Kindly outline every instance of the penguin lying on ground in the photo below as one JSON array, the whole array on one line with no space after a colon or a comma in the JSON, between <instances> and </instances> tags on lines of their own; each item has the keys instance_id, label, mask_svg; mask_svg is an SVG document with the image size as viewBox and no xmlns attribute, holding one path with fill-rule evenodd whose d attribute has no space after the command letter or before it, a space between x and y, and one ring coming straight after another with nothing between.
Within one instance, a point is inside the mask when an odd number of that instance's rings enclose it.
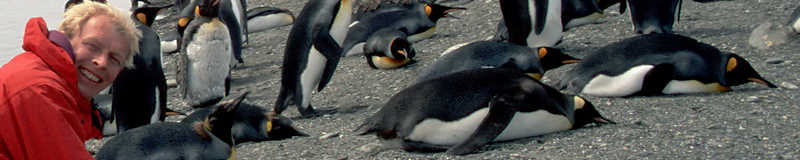
<instances>
[{"instance_id":1,"label":"penguin lying on ground","mask_svg":"<svg viewBox=\"0 0 800 160\"><path fill-rule=\"evenodd\" d=\"M572 57L561 52L560 50L552 48L540 48L537 50L524 46L501 42L491 41L478 41L466 45L450 52L446 52L431 65L416 81L420 82L456 72L473 69L509 67L518 69L529 74L534 74L535 79L540 79L547 70L553 69L565 64L577 63L579 59Z\"/></svg>"},{"instance_id":2,"label":"penguin lying on ground","mask_svg":"<svg viewBox=\"0 0 800 160\"><path fill-rule=\"evenodd\" d=\"M451 7L430 3L413 3L405 6L392 6L383 8L379 8L373 11L363 13L366 15L361 15L362 18L355 22L350 27L343 45L345 56L355 55L361 53L358 51L363 51L367 48L362 49L365 41L374 35L372 34L384 28L390 28L396 31L401 31L406 33L408 42L415 42L423 39L430 38L434 34L437 22L440 18L449 17L448 13L458 10L465 10L465 8Z\"/></svg>"},{"instance_id":3,"label":"penguin lying on ground","mask_svg":"<svg viewBox=\"0 0 800 160\"><path fill-rule=\"evenodd\" d=\"M230 84L233 53L231 42L232 40L228 31L228 27L218 18L219 13L218 10L220 0L199 0L200 2L197 8L198 15L188 24L182 42L181 52L178 58L178 67L176 75L177 82L181 86L184 100L192 107L203 106L215 103L227 95L230 89Z\"/></svg>"},{"instance_id":4,"label":"penguin lying on ground","mask_svg":"<svg viewBox=\"0 0 800 160\"><path fill-rule=\"evenodd\" d=\"M772 88L777 87L763 78L756 72L744 58L732 53L723 53L713 46L699 42L689 37L671 34L646 34L623 40L603 47L593 54L586 57L574 68L566 73L556 86L574 93L579 93L596 96L604 96L613 97L639 95L672 94L711 92L721 92L730 90L731 86L739 85L749 82L756 82Z\"/></svg>"},{"instance_id":5,"label":"penguin lying on ground","mask_svg":"<svg viewBox=\"0 0 800 160\"><path fill-rule=\"evenodd\" d=\"M392 69L404 66L413 62L413 58L416 53L412 43L407 40L407 33L403 31L399 31L391 28L383 28L383 29L376 31L366 42L364 49L366 59L369 66L375 69Z\"/></svg>"},{"instance_id":6,"label":"penguin lying on ground","mask_svg":"<svg viewBox=\"0 0 800 160\"><path fill-rule=\"evenodd\" d=\"M291 121L287 118L268 111L262 107L243 103L236 109L232 127L230 131L233 138L236 143L239 144L246 142L257 142L271 140L279 140L293 137L294 136L308 136L307 134L297 131L292 125ZM211 112L210 106L198 109L180 122L189 125L196 122L202 122Z\"/></svg>"},{"instance_id":7,"label":"penguin lying on ground","mask_svg":"<svg viewBox=\"0 0 800 160\"><path fill-rule=\"evenodd\" d=\"M166 116L165 114L168 110L167 106L167 88L166 79L162 65L162 54L158 34L151 27L159 11L162 11L171 6L172 5L152 6L143 6L134 10L132 17L139 21L134 21L138 30L142 33L142 37L139 41L140 52L133 57L134 68L126 68L121 71L114 82L111 87L111 92L113 96L112 106L117 128L117 132L122 132L126 130L152 123L163 121Z\"/></svg>"},{"instance_id":8,"label":"penguin lying on ground","mask_svg":"<svg viewBox=\"0 0 800 160\"><path fill-rule=\"evenodd\" d=\"M347 25L351 22L352 8L351 0L344 0L338 1L326 0L324 1L308 1L297 18L291 29L285 50L281 74L281 85L279 95L275 102L274 111L278 114L282 113L288 106L295 105L303 117L317 116L318 114L311 105L311 96L314 89L321 91L331 79L341 57L342 49L340 45L344 38L347 32Z\"/></svg>"},{"instance_id":9,"label":"penguin lying on ground","mask_svg":"<svg viewBox=\"0 0 800 160\"><path fill-rule=\"evenodd\" d=\"M200 121L190 124L186 124L170 122L158 123L152 124L137 128L121 133L107 142L103 146L98 152L96 158L101 160L108 159L235 159L235 147L233 138L231 136L231 128L234 123L235 111L239 105L248 93L247 92L232 99L223 101L216 105L210 115L204 118L204 121Z\"/></svg>"},{"instance_id":10,"label":"penguin lying on ground","mask_svg":"<svg viewBox=\"0 0 800 160\"><path fill-rule=\"evenodd\" d=\"M247 34L256 33L278 27L289 25L294 22L294 17L290 10L266 6L265 6L263 7L258 7L247 10ZM178 52L179 41L182 36L185 29L194 17L193 9L180 9L179 18L176 29L176 32L169 32L167 38L162 38L162 50L166 53L171 53ZM188 6L196 6L196 4L184 4ZM192 3L200 2L198 1L192 1ZM189 3L188 1L183 3Z\"/></svg>"},{"instance_id":11,"label":"penguin lying on ground","mask_svg":"<svg viewBox=\"0 0 800 160\"><path fill-rule=\"evenodd\" d=\"M394 95L381 109L357 128L355 132L361 135L375 133L378 138L388 141L385 146L402 148L409 151L446 151L451 154L468 154L490 142L505 141L579 128L590 123L604 124L613 122L602 117L590 102L578 96L564 95L517 70L492 68L463 71L415 84Z\"/></svg>"},{"instance_id":12,"label":"penguin lying on ground","mask_svg":"<svg viewBox=\"0 0 800 160\"><path fill-rule=\"evenodd\" d=\"M289 10L275 7L264 6L247 10L247 25L248 29L247 34L261 32L270 29L288 25L294 23L294 16Z\"/></svg>"}]
</instances>

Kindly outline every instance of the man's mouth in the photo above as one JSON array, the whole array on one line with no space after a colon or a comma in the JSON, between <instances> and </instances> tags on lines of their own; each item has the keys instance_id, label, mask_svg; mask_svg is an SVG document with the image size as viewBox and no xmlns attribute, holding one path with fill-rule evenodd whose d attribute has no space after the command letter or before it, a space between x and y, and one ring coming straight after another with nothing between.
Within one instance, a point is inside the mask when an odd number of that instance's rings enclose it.
<instances>
[{"instance_id":1,"label":"man's mouth","mask_svg":"<svg viewBox=\"0 0 800 160\"><path fill-rule=\"evenodd\" d=\"M80 71L80 73L84 75L84 77L85 77L91 81L93 81L95 83L100 83L101 81L101 79L97 76L89 71L85 69L81 68Z\"/></svg>"}]
</instances>

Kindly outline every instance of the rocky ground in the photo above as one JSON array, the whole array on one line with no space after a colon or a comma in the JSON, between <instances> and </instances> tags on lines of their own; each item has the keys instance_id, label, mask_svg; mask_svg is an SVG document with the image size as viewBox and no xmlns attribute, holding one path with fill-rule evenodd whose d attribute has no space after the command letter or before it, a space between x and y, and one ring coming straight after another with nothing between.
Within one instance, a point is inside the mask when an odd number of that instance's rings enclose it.
<instances>
[{"instance_id":1,"label":"rocky ground","mask_svg":"<svg viewBox=\"0 0 800 160\"><path fill-rule=\"evenodd\" d=\"M501 18L497 0L476 0L463 6L469 10L452 13L459 19L440 19L436 37L415 43L418 63L396 70L376 70L369 68L363 57L349 57L342 59L331 83L322 91L314 95L313 104L316 108L339 109L340 113L302 120L295 108L289 108L283 115L293 117L296 127L313 136L276 141L240 144L236 147L239 159L800 159L800 107L796 101L800 95L795 84L800 84L800 54L800 36L796 35L785 43L764 49L757 49L747 44L751 31L764 22L785 23L794 8L800 5L794 0L737 0L709 3L683 2L679 23L675 25L676 33L692 37L726 51L736 53L747 59L762 76L780 86L774 90L754 83L735 87L728 93L619 98L587 97L604 116L619 124L585 128L512 141L487 145L477 153L464 156L454 156L441 153L411 153L399 150L391 150L372 155L362 151L366 146L380 142L375 136L357 136L351 131L379 109L391 96L411 84L419 73L436 60L440 53L452 45L486 39L494 35L496 24ZM244 51L245 64L233 71L233 94L252 91L246 102L271 108L278 94L283 51L291 25L268 31L250 34L250 41ZM619 14L617 5L606 10L602 23L582 26L566 32L561 47L567 54L583 58L599 47L634 36L628 14ZM248 0L248 7L271 6L290 9L296 16L306 1L288 0ZM170 108L186 112L190 110L181 100L175 88L170 88ZM174 14L154 26L163 35L173 30ZM168 78L174 80L176 55L168 55L165 61ZM567 65L547 73L543 81L552 85L555 77L573 66ZM90 151L98 148L102 142L90 145ZM182 117L169 117L174 121Z\"/></svg>"}]
</instances>

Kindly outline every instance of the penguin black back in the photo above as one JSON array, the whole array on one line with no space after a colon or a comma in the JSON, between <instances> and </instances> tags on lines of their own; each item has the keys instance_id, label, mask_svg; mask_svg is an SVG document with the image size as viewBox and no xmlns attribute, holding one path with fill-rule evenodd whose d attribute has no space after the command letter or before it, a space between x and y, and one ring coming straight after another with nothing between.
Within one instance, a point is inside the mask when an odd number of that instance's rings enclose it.
<instances>
[{"instance_id":1,"label":"penguin black back","mask_svg":"<svg viewBox=\"0 0 800 160\"><path fill-rule=\"evenodd\" d=\"M239 105L248 93L247 92L228 100L223 101L214 107L214 111L202 122L197 122L190 125L170 122L158 123L137 128L121 133L107 142L99 151L95 158L100 159L184 159L235 159L235 151L232 139L230 135L230 128L233 122L234 112Z\"/></svg>"}]
</instances>

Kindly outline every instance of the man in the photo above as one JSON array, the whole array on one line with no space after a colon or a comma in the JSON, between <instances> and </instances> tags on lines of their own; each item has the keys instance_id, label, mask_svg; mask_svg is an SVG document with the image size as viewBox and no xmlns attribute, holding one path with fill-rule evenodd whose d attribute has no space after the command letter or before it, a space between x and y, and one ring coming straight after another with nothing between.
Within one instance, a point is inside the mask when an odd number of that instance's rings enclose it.
<instances>
[{"instance_id":1,"label":"man","mask_svg":"<svg viewBox=\"0 0 800 160\"><path fill-rule=\"evenodd\" d=\"M27 24L22 47L25 51L15 57L0 69L0 160L5 159L93 159L85 148L83 142L91 138L102 138L97 110L91 107L89 100L113 82L117 75L123 68L132 66L132 57L138 50L138 40L140 36L128 14L107 4L88 1L71 7L65 14L65 18L56 31L48 31L45 22L39 17L30 19Z\"/></svg>"}]
</instances>

